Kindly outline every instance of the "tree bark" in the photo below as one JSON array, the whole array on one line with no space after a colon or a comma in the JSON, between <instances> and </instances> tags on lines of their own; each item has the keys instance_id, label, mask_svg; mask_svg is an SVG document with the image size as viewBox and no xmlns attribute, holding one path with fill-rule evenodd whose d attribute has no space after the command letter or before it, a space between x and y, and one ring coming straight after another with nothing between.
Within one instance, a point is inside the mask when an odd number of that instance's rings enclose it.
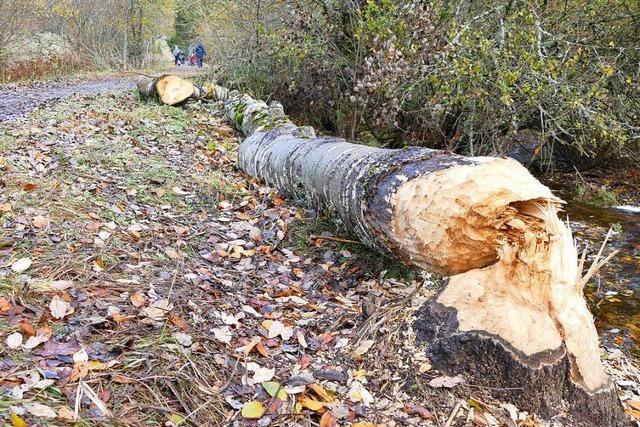
<instances>
[{"instance_id":1,"label":"tree bark","mask_svg":"<svg viewBox=\"0 0 640 427\"><path fill-rule=\"evenodd\" d=\"M247 138L239 145L239 166L249 175L265 181L286 195L323 210L369 246L396 257L407 264L449 277L440 293L421 309L414 324L419 339L427 348L434 366L447 373L466 373L475 383L497 388L497 395L546 418L570 410L571 426L624 426L624 416L615 387L601 366L598 334L582 293L583 281L571 232L557 217L562 202L515 160L489 157L465 157L442 151L419 148L390 150L349 143L340 138L317 136L311 127L298 127L287 118L280 103L267 104L244 94L211 85L196 89L196 95L224 101L225 114Z\"/></svg>"}]
</instances>

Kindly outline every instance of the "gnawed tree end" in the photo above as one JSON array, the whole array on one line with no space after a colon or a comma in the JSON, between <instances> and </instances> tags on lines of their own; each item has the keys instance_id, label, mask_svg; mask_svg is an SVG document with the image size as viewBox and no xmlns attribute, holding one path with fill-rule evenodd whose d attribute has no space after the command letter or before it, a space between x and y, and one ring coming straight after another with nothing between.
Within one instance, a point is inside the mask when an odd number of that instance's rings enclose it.
<instances>
[{"instance_id":1,"label":"gnawed tree end","mask_svg":"<svg viewBox=\"0 0 640 427\"><path fill-rule=\"evenodd\" d=\"M504 389L502 396L537 414L550 418L570 409L574 419L587 425L624 426L624 415L614 386L602 368L597 331L583 295L576 250L570 230L557 216L562 202L518 163L508 158L467 158L429 149L385 150L348 143L338 138L315 137L314 131L293 125L285 116L279 103L266 104L232 91L224 104L227 115L247 137L238 151L241 169L290 195L329 212L368 245L391 254L407 264L450 277L441 293L423 308L414 324L435 365L444 372L470 374L476 383Z\"/></svg>"},{"instance_id":2,"label":"gnawed tree end","mask_svg":"<svg viewBox=\"0 0 640 427\"><path fill-rule=\"evenodd\" d=\"M625 426L624 415L615 388L601 365L597 331L583 295L578 259L570 230L557 216L562 202L518 163L510 159L464 157L440 151L418 148L399 150L380 149L351 143L335 137L317 137L312 128L295 126L285 115L279 103L266 104L249 96L210 85L201 94L223 100L226 115L246 136L239 149L239 165L246 173L267 182L283 193L326 211L369 246L397 257L407 264L450 277L441 292L420 310L414 325L435 366L445 372L470 375L476 384L495 387L494 393L546 418L570 411L576 426Z\"/></svg>"},{"instance_id":3,"label":"gnawed tree end","mask_svg":"<svg viewBox=\"0 0 640 427\"><path fill-rule=\"evenodd\" d=\"M174 75L164 75L151 79L146 78L137 80L137 86L140 97L144 100L152 100L170 106L179 105L195 97L199 94L198 88L189 81Z\"/></svg>"}]
</instances>

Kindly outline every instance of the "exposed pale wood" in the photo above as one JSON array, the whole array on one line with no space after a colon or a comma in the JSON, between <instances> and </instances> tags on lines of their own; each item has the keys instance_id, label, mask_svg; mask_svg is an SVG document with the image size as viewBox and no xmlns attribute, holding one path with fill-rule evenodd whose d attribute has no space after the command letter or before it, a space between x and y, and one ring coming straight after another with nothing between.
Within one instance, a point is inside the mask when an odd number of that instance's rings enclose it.
<instances>
[{"instance_id":1,"label":"exposed pale wood","mask_svg":"<svg viewBox=\"0 0 640 427\"><path fill-rule=\"evenodd\" d=\"M474 381L506 391L504 396L526 409L547 416L573 410L574 425L624 426L624 419L614 386L601 366L597 332L583 296L577 256L570 230L557 216L562 202L518 163L509 159L484 157L471 158L423 148L399 150L380 149L346 142L339 138L316 136L313 128L296 126L287 118L279 102L268 103L211 84L196 90L198 96L223 100L226 115L246 136L239 149L239 165L245 172L277 188L282 193L325 211L366 245L391 255L410 265L450 277L441 292L421 310L415 324L419 339L424 341L435 366L444 371L474 376Z\"/></svg>"},{"instance_id":2,"label":"exposed pale wood","mask_svg":"<svg viewBox=\"0 0 640 427\"><path fill-rule=\"evenodd\" d=\"M172 106L181 104L191 99L195 99L199 93L198 88L190 82L178 76L172 75L162 75L162 76L150 79L146 78L139 79L137 83L138 91L143 99L151 99L163 104Z\"/></svg>"}]
</instances>

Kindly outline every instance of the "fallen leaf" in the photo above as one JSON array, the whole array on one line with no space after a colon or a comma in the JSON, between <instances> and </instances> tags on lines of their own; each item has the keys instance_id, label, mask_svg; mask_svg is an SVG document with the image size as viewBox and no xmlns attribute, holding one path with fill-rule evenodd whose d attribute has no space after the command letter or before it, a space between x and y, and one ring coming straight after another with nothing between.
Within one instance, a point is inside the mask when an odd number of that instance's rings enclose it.
<instances>
[{"instance_id":1,"label":"fallen leaf","mask_svg":"<svg viewBox=\"0 0 640 427\"><path fill-rule=\"evenodd\" d=\"M297 340L301 347L306 348L308 347L308 345L305 338L303 334L299 329L296 333Z\"/></svg>"},{"instance_id":2,"label":"fallen leaf","mask_svg":"<svg viewBox=\"0 0 640 427\"><path fill-rule=\"evenodd\" d=\"M305 397L301 397L298 399L298 403L303 407L305 407L313 411L319 411L323 409L324 407L324 403L310 398Z\"/></svg>"},{"instance_id":3,"label":"fallen leaf","mask_svg":"<svg viewBox=\"0 0 640 427\"><path fill-rule=\"evenodd\" d=\"M11 422L13 427L26 427L28 426L26 422L18 415L12 412L11 412L10 416Z\"/></svg>"},{"instance_id":4,"label":"fallen leaf","mask_svg":"<svg viewBox=\"0 0 640 427\"><path fill-rule=\"evenodd\" d=\"M54 296L49 304L49 308L53 317L58 320L64 318L70 309L70 305L68 303L57 296Z\"/></svg>"},{"instance_id":5,"label":"fallen leaf","mask_svg":"<svg viewBox=\"0 0 640 427\"><path fill-rule=\"evenodd\" d=\"M27 411L31 414L37 417L50 418L56 418L56 413L51 407L38 403L25 403L24 406Z\"/></svg>"},{"instance_id":6,"label":"fallen leaf","mask_svg":"<svg viewBox=\"0 0 640 427\"><path fill-rule=\"evenodd\" d=\"M63 406L58 409L58 419L65 421L75 421L76 419L75 413L68 407L67 406Z\"/></svg>"},{"instance_id":7,"label":"fallen leaf","mask_svg":"<svg viewBox=\"0 0 640 427\"><path fill-rule=\"evenodd\" d=\"M142 310L145 315L150 318L154 320L162 320L166 314L170 312L173 308L173 305L166 299L160 299L152 304L151 306L147 307Z\"/></svg>"},{"instance_id":8,"label":"fallen leaf","mask_svg":"<svg viewBox=\"0 0 640 427\"><path fill-rule=\"evenodd\" d=\"M327 411L321 416L319 424L320 427L337 427L337 419L335 415L332 411Z\"/></svg>"},{"instance_id":9,"label":"fallen leaf","mask_svg":"<svg viewBox=\"0 0 640 427\"><path fill-rule=\"evenodd\" d=\"M226 403L230 405L233 409L238 410L242 409L243 405L242 403L237 400L234 399L230 396L226 396L225 399Z\"/></svg>"},{"instance_id":10,"label":"fallen leaf","mask_svg":"<svg viewBox=\"0 0 640 427\"><path fill-rule=\"evenodd\" d=\"M465 382L464 378L457 376L453 377L447 376L441 376L433 379L429 382L429 386L437 388L452 388L457 385Z\"/></svg>"},{"instance_id":11,"label":"fallen leaf","mask_svg":"<svg viewBox=\"0 0 640 427\"><path fill-rule=\"evenodd\" d=\"M177 342L185 347L190 347L193 343L193 338L189 335L185 333L181 332L175 332L171 335Z\"/></svg>"},{"instance_id":12,"label":"fallen leaf","mask_svg":"<svg viewBox=\"0 0 640 427\"><path fill-rule=\"evenodd\" d=\"M418 369L419 373L423 373L429 371L432 367L431 363L427 361L422 363L421 363Z\"/></svg>"},{"instance_id":13,"label":"fallen leaf","mask_svg":"<svg viewBox=\"0 0 640 427\"><path fill-rule=\"evenodd\" d=\"M265 382L269 381L274 377L275 373L275 368L258 367L254 370L254 374L251 379L252 384L256 384Z\"/></svg>"},{"instance_id":14,"label":"fallen leaf","mask_svg":"<svg viewBox=\"0 0 640 427\"><path fill-rule=\"evenodd\" d=\"M14 307L12 303L7 299L3 297L1 298L0 299L0 313L5 313L9 311Z\"/></svg>"},{"instance_id":15,"label":"fallen leaf","mask_svg":"<svg viewBox=\"0 0 640 427\"><path fill-rule=\"evenodd\" d=\"M278 336L281 336L283 340L288 341L293 335L293 328L285 326L282 322L278 321L265 320L262 324L268 331L268 338L274 338Z\"/></svg>"},{"instance_id":16,"label":"fallen leaf","mask_svg":"<svg viewBox=\"0 0 640 427\"><path fill-rule=\"evenodd\" d=\"M171 259L174 260L179 260L181 257L179 253L173 248L169 247L168 246L165 250L166 255Z\"/></svg>"},{"instance_id":17,"label":"fallen leaf","mask_svg":"<svg viewBox=\"0 0 640 427\"><path fill-rule=\"evenodd\" d=\"M433 414L427 409L419 405L411 403L407 403L406 405L405 403L405 412L409 415L417 415L421 417L423 419L431 419L433 418Z\"/></svg>"},{"instance_id":18,"label":"fallen leaf","mask_svg":"<svg viewBox=\"0 0 640 427\"><path fill-rule=\"evenodd\" d=\"M370 393L359 381L354 381L351 383L351 387L348 393L348 398L354 402L362 402L367 406L374 402L374 398Z\"/></svg>"},{"instance_id":19,"label":"fallen leaf","mask_svg":"<svg viewBox=\"0 0 640 427\"><path fill-rule=\"evenodd\" d=\"M27 341L22 346L26 349L32 349L43 343L48 341L49 337L41 335L37 335L35 336L29 337Z\"/></svg>"},{"instance_id":20,"label":"fallen leaf","mask_svg":"<svg viewBox=\"0 0 640 427\"><path fill-rule=\"evenodd\" d=\"M10 334L6 339L7 346L11 349L15 349L21 346L23 341L23 337L21 333L17 332Z\"/></svg>"},{"instance_id":21,"label":"fallen leaf","mask_svg":"<svg viewBox=\"0 0 640 427\"><path fill-rule=\"evenodd\" d=\"M170 421L173 425L177 426L181 424L185 421L185 417L179 414L175 413L172 413L167 415L168 421Z\"/></svg>"},{"instance_id":22,"label":"fallen leaf","mask_svg":"<svg viewBox=\"0 0 640 427\"><path fill-rule=\"evenodd\" d=\"M50 221L48 218L41 215L37 215L39 216L34 217L32 221L32 224L37 228L45 228L49 226L50 225Z\"/></svg>"},{"instance_id":23,"label":"fallen leaf","mask_svg":"<svg viewBox=\"0 0 640 427\"><path fill-rule=\"evenodd\" d=\"M30 268L32 264L32 260L29 258L22 258L12 263L11 268L12 271L19 274L24 272Z\"/></svg>"},{"instance_id":24,"label":"fallen leaf","mask_svg":"<svg viewBox=\"0 0 640 427\"><path fill-rule=\"evenodd\" d=\"M73 354L73 361L77 363L80 362L87 362L88 360L88 354L85 349L82 349L77 352Z\"/></svg>"},{"instance_id":25,"label":"fallen leaf","mask_svg":"<svg viewBox=\"0 0 640 427\"><path fill-rule=\"evenodd\" d=\"M261 384L265 390L270 396L275 397L279 399L284 402L288 400L288 394L277 381L268 381Z\"/></svg>"},{"instance_id":26,"label":"fallen leaf","mask_svg":"<svg viewBox=\"0 0 640 427\"><path fill-rule=\"evenodd\" d=\"M255 400L245 403L242 408L241 413L244 418L251 419L257 419L261 418L264 413L266 409L260 401Z\"/></svg>"},{"instance_id":27,"label":"fallen leaf","mask_svg":"<svg viewBox=\"0 0 640 427\"><path fill-rule=\"evenodd\" d=\"M22 183L22 189L26 192L30 192L36 189L38 184L26 182L28 183Z\"/></svg>"},{"instance_id":28,"label":"fallen leaf","mask_svg":"<svg viewBox=\"0 0 640 427\"><path fill-rule=\"evenodd\" d=\"M309 384L308 387L323 401L329 403L333 401L334 397L329 394L320 384L315 383L313 384Z\"/></svg>"},{"instance_id":29,"label":"fallen leaf","mask_svg":"<svg viewBox=\"0 0 640 427\"><path fill-rule=\"evenodd\" d=\"M375 425L371 422L359 422L352 424L352 427L375 427Z\"/></svg>"},{"instance_id":30,"label":"fallen leaf","mask_svg":"<svg viewBox=\"0 0 640 427\"><path fill-rule=\"evenodd\" d=\"M175 313L171 312L168 316L170 322L172 323L179 328L184 332L186 332L190 329L187 323Z\"/></svg>"},{"instance_id":31,"label":"fallen leaf","mask_svg":"<svg viewBox=\"0 0 640 427\"><path fill-rule=\"evenodd\" d=\"M130 297L131 304L139 308L145 305L146 299L146 298L143 293L139 292L134 292Z\"/></svg>"},{"instance_id":32,"label":"fallen leaf","mask_svg":"<svg viewBox=\"0 0 640 427\"><path fill-rule=\"evenodd\" d=\"M228 326L224 326L220 328L214 328L210 331L214 333L214 338L217 340L226 344L230 344L232 337L232 333L229 328Z\"/></svg>"},{"instance_id":33,"label":"fallen leaf","mask_svg":"<svg viewBox=\"0 0 640 427\"><path fill-rule=\"evenodd\" d=\"M373 340L363 340L354 351L355 356L361 356L368 352L370 348L374 345L375 341Z\"/></svg>"}]
</instances>

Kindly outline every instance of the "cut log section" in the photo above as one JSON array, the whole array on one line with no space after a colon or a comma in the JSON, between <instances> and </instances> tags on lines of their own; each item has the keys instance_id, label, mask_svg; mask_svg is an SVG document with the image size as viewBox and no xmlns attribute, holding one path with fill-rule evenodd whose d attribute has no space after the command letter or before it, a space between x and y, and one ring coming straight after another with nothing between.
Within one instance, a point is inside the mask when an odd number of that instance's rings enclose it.
<instances>
[{"instance_id":1,"label":"cut log section","mask_svg":"<svg viewBox=\"0 0 640 427\"><path fill-rule=\"evenodd\" d=\"M329 214L369 246L389 254L409 265L450 277L441 292L421 309L414 325L434 364L445 373L466 373L475 383L495 388L495 393L529 411L548 417L569 412L572 426L626 426L616 389L602 367L597 332L584 298L576 251L570 230L557 217L562 202L515 160L489 157L464 157L441 151L419 148L393 150L348 143L341 138L317 137L311 127L298 127L285 116L282 106L275 101L270 104L222 87L208 86L201 94L224 101L225 114L246 136L239 149L239 165L247 174L262 180L292 198L301 199Z\"/></svg>"},{"instance_id":2,"label":"cut log section","mask_svg":"<svg viewBox=\"0 0 640 427\"><path fill-rule=\"evenodd\" d=\"M140 79L137 83L138 92L143 100L153 100L160 103L171 106L180 105L191 99L197 98L200 92L196 86L190 82L175 75L164 75L151 79Z\"/></svg>"}]
</instances>

